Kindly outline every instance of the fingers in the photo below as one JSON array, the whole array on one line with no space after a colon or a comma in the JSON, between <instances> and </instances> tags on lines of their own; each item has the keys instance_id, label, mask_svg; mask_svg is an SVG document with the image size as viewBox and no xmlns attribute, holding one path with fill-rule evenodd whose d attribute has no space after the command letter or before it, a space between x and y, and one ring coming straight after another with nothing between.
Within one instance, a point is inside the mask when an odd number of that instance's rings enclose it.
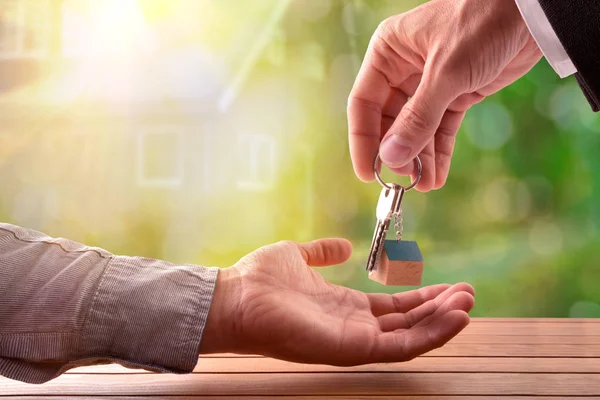
<instances>
[{"instance_id":1,"label":"fingers","mask_svg":"<svg viewBox=\"0 0 600 400\"><path fill-rule=\"evenodd\" d=\"M457 134L460 127L465 116L465 112L459 112L447 111L444 115L435 135L435 161L434 165L435 172L434 179L423 182L421 186L417 186L417 190L426 191L441 188L446 182L448 177Z\"/></svg>"},{"instance_id":2,"label":"fingers","mask_svg":"<svg viewBox=\"0 0 600 400\"><path fill-rule=\"evenodd\" d=\"M400 329L409 329L428 317L433 315L441 308L445 306L444 310L448 311L458 309L469 312L473 304L474 289L468 283L459 283L448 288L442 293L403 313L392 313L378 317L382 332L392 331ZM446 301L449 304L445 305Z\"/></svg>"},{"instance_id":3,"label":"fingers","mask_svg":"<svg viewBox=\"0 0 600 400\"><path fill-rule=\"evenodd\" d=\"M366 182L370 182L374 180L373 164L379 151L381 140L387 129L382 130L383 120L383 115L394 119L408 98L402 96L401 102L395 102L396 107L390 107L386 110L386 103L390 96L390 92L396 90L412 75L417 74L420 70L397 54L396 50L392 49L384 37L394 30L386 29L386 24L382 23L382 29L378 29L372 38L363 63L355 81L348 100L348 121L350 154L355 172L359 179Z\"/></svg>"},{"instance_id":4,"label":"fingers","mask_svg":"<svg viewBox=\"0 0 600 400\"><path fill-rule=\"evenodd\" d=\"M408 95L403 91L394 87L390 87L390 93L387 101L382 111L381 131L381 136L379 139L380 142L391 127L395 121L402 108L408 100Z\"/></svg>"},{"instance_id":5,"label":"fingers","mask_svg":"<svg viewBox=\"0 0 600 400\"><path fill-rule=\"evenodd\" d=\"M367 59L359 73L349 98L347 112L348 116L350 153L355 173L360 180L368 182L375 180L373 166L378 151L381 139L382 110L389 96L390 86L384 74L369 64Z\"/></svg>"},{"instance_id":6,"label":"fingers","mask_svg":"<svg viewBox=\"0 0 600 400\"><path fill-rule=\"evenodd\" d=\"M336 238L329 238L325 239L320 239L306 243L296 244L305 262L310 266L327 266L340 264L348 260L352 253L352 245L348 240Z\"/></svg>"},{"instance_id":7,"label":"fingers","mask_svg":"<svg viewBox=\"0 0 600 400\"><path fill-rule=\"evenodd\" d=\"M465 115L463 111L458 112L450 110L446 111L434 136L419 155L423 166L421 179L416 187L417 190L424 192L440 189L446 183L449 173L458 130L459 130ZM411 176L412 180L416 179L417 168L415 163L410 163L402 167L392 169L394 173L404 176Z\"/></svg>"},{"instance_id":8,"label":"fingers","mask_svg":"<svg viewBox=\"0 0 600 400\"><path fill-rule=\"evenodd\" d=\"M393 295L389 294L375 293L367 295L373 315L377 317L387 314L394 313L405 313L436 297L452 286L448 284L439 284L425 287L415 290L399 293Z\"/></svg>"},{"instance_id":9,"label":"fingers","mask_svg":"<svg viewBox=\"0 0 600 400\"><path fill-rule=\"evenodd\" d=\"M417 327L424 326L430 323L441 316L451 311L456 310L461 310L467 313L471 311L474 305L474 298L472 294L465 292L459 292L455 293L440 306L433 314L422 319L422 320L413 326Z\"/></svg>"},{"instance_id":10,"label":"fingers","mask_svg":"<svg viewBox=\"0 0 600 400\"><path fill-rule=\"evenodd\" d=\"M392 362L407 361L437 348L441 347L463 330L469 324L470 319L467 313L461 310L452 310L445 314L434 320L428 325L400 332L390 332L384 333L378 336L374 345L370 362Z\"/></svg>"},{"instance_id":11,"label":"fingers","mask_svg":"<svg viewBox=\"0 0 600 400\"><path fill-rule=\"evenodd\" d=\"M421 178L416 189L422 192L427 192L431 190L441 188L445 183L448 176L457 133L464 118L465 111L456 111L452 111L446 108L433 136L426 143L422 151L418 154L423 165ZM402 91L410 96L415 94L423 78L419 75L413 75L401 85ZM413 182L417 177L417 172L416 163L410 162L399 167L390 167L393 172L403 176L411 176ZM385 132L394 133L392 121L388 118L382 126L386 128ZM480 96L472 93L465 101L475 101L475 97L479 98ZM458 99L453 101L449 106L454 106ZM465 110L471 105L466 106Z\"/></svg>"},{"instance_id":12,"label":"fingers","mask_svg":"<svg viewBox=\"0 0 600 400\"><path fill-rule=\"evenodd\" d=\"M419 156L422 163L422 173L421 178L415 189L424 192L429 191L436 179L436 158L435 139L432 139L425 147ZM418 171L416 167L416 163L414 163L414 169L411 173L411 176L414 180Z\"/></svg>"},{"instance_id":13,"label":"fingers","mask_svg":"<svg viewBox=\"0 0 600 400\"><path fill-rule=\"evenodd\" d=\"M380 146L380 155L383 162L390 168L397 168L405 166L421 153L426 146L433 138L449 105L453 101L455 96L449 86L441 79L424 74L414 95L404 107Z\"/></svg>"}]
</instances>

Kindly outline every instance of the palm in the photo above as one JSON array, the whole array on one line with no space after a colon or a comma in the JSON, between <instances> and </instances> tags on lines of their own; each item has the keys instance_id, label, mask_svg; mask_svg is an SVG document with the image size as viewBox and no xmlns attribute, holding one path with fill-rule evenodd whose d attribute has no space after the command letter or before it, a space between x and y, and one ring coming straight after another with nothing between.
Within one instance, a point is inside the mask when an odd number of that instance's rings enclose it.
<instances>
[{"instance_id":1,"label":"palm","mask_svg":"<svg viewBox=\"0 0 600 400\"><path fill-rule=\"evenodd\" d=\"M293 243L281 243L262 250L240 261L236 267L241 272L243 289L240 299L240 330L244 340L245 351L298 362L349 365L388 360L400 361L409 359L444 344L468 324L468 317L465 313L473 306L472 289L467 285L458 285L451 288L447 285L439 285L396 295L368 294L328 283L316 272L309 267L301 249ZM348 255L341 251L336 260L331 251L329 260L308 259L308 263L319 265L328 264ZM340 246L343 242L330 240L318 242L324 247L328 245Z\"/></svg>"}]
</instances>

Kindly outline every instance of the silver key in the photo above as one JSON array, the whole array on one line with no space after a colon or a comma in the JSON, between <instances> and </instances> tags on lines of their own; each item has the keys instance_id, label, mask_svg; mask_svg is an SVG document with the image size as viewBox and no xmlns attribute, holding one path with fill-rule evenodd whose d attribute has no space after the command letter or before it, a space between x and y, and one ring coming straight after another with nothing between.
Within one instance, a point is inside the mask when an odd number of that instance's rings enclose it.
<instances>
[{"instance_id":1,"label":"silver key","mask_svg":"<svg viewBox=\"0 0 600 400\"><path fill-rule=\"evenodd\" d=\"M383 248L386 239L386 235L390 225L391 218L400 214L400 208L405 189L398 185L391 185L391 188L383 188L377 205L376 213L377 221L369 255L367 262L366 269L370 274L376 270L379 263Z\"/></svg>"}]
</instances>

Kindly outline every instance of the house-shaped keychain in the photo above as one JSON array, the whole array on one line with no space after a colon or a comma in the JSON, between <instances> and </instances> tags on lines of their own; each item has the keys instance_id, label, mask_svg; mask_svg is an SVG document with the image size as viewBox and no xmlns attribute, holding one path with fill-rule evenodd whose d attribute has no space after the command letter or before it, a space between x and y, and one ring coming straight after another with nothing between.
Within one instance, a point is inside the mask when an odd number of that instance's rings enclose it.
<instances>
[{"instance_id":1,"label":"house-shaped keychain","mask_svg":"<svg viewBox=\"0 0 600 400\"><path fill-rule=\"evenodd\" d=\"M384 246L380 257L378 266L369 276L369 278L384 285L393 286L421 286L424 263L423 258L417 243L413 241L397 240L385 240Z\"/></svg>"}]
</instances>

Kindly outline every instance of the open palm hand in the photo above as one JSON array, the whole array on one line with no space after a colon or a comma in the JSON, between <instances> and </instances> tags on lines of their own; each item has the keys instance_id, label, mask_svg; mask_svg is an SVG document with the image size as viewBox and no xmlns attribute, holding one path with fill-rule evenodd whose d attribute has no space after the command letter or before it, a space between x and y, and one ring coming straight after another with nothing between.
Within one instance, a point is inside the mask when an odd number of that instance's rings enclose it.
<instances>
[{"instance_id":1,"label":"open palm hand","mask_svg":"<svg viewBox=\"0 0 600 400\"><path fill-rule=\"evenodd\" d=\"M260 249L246 256L231 268L221 271L200 352L232 352L258 354L296 362L338 365L354 365L379 362L406 361L443 345L469 324L468 314L474 303L472 287L464 283L453 285L436 285L397 294L369 294L330 283L309 266L326 266L342 263L348 259L352 251L350 243L341 239L323 239L307 243L280 242Z\"/></svg>"}]
</instances>

